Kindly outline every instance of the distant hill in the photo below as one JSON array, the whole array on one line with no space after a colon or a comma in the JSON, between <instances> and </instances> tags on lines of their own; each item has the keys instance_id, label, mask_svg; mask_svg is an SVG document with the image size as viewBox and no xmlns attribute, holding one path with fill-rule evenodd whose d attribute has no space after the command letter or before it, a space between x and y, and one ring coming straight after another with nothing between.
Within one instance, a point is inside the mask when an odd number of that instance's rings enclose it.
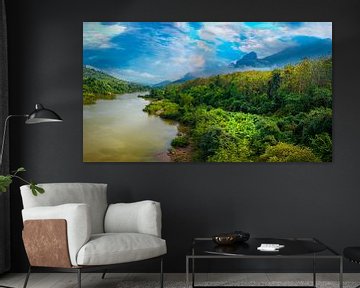
<instances>
[{"instance_id":1,"label":"distant hill","mask_svg":"<svg viewBox=\"0 0 360 288\"><path fill-rule=\"evenodd\" d=\"M89 66L84 66L83 69L83 78L94 78L104 80L114 80L118 81L125 82L106 73L100 70L93 68Z\"/></svg>"},{"instance_id":2,"label":"distant hill","mask_svg":"<svg viewBox=\"0 0 360 288\"><path fill-rule=\"evenodd\" d=\"M181 78L172 82L172 84L178 84L183 83L189 80L191 80L199 77L191 73L188 73L186 74Z\"/></svg>"},{"instance_id":3,"label":"distant hill","mask_svg":"<svg viewBox=\"0 0 360 288\"><path fill-rule=\"evenodd\" d=\"M145 90L147 88L141 85L125 81L112 76L104 72L91 68L84 66L83 69L83 105L91 104L95 104L97 99L114 99L116 96L116 94L120 94Z\"/></svg>"},{"instance_id":4,"label":"distant hill","mask_svg":"<svg viewBox=\"0 0 360 288\"><path fill-rule=\"evenodd\" d=\"M166 80L161 82L160 82L153 85L151 86L154 87L163 87L173 82L170 82L172 81Z\"/></svg>"},{"instance_id":5,"label":"distant hill","mask_svg":"<svg viewBox=\"0 0 360 288\"><path fill-rule=\"evenodd\" d=\"M314 37L297 37L297 45L285 49L279 52L264 58L259 59L255 52L251 52L245 55L234 63L230 64L231 67L238 68L258 68L277 67L281 67L287 64L295 64L306 58L313 59L317 58L330 56L332 53L332 43L331 39L322 39Z\"/></svg>"},{"instance_id":6,"label":"distant hill","mask_svg":"<svg viewBox=\"0 0 360 288\"><path fill-rule=\"evenodd\" d=\"M184 76L179 79L172 81L166 80L156 84L152 85L152 87L156 88L160 88L168 85L175 84L180 84L193 79L199 78L200 77L192 73L186 73Z\"/></svg>"}]
</instances>

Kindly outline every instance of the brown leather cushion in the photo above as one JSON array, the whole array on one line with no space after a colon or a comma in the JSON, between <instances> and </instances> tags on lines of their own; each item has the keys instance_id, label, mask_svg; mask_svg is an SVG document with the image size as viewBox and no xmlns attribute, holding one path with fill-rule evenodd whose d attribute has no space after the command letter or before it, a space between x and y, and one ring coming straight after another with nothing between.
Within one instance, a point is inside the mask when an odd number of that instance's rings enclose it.
<instances>
[{"instance_id":1,"label":"brown leather cushion","mask_svg":"<svg viewBox=\"0 0 360 288\"><path fill-rule=\"evenodd\" d=\"M24 223L23 236L23 240L27 255L31 266L67 268L71 267L71 265L68 248L67 235L67 224L65 219L47 219L45 220L26 220Z\"/></svg>"}]
</instances>

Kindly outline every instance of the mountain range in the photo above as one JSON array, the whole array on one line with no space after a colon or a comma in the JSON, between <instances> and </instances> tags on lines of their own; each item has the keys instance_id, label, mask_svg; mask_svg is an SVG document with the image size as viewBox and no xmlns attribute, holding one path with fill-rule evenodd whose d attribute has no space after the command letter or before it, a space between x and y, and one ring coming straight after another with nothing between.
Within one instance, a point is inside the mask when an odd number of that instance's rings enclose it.
<instances>
[{"instance_id":1,"label":"mountain range","mask_svg":"<svg viewBox=\"0 0 360 288\"><path fill-rule=\"evenodd\" d=\"M166 80L156 84L152 85L152 87L163 87L167 85L174 84L180 84L186 82L186 81L201 77L202 75L197 75L194 73L186 73L184 76L174 81L172 81Z\"/></svg>"},{"instance_id":2,"label":"mountain range","mask_svg":"<svg viewBox=\"0 0 360 288\"><path fill-rule=\"evenodd\" d=\"M326 39L322 39L314 37L298 37L298 41L297 45L287 48L279 52L263 58L259 59L255 52L251 52L245 55L240 59L230 64L230 67L237 68L270 68L281 67L287 64L295 64L302 60L306 58L314 59L315 58L330 56L332 53L332 40L327 38Z\"/></svg>"},{"instance_id":3,"label":"mountain range","mask_svg":"<svg viewBox=\"0 0 360 288\"><path fill-rule=\"evenodd\" d=\"M322 39L322 38L303 36L298 36L293 39L295 45L287 48L286 48L278 52L263 58L258 58L257 53L253 51L245 55L241 58L229 64L228 67L219 67L217 71L213 69L210 71L203 71L198 75L195 73L187 73L182 77L174 81L163 81L152 86L155 87L162 87L171 84L179 84L195 78L221 74L231 73L237 71L255 69L270 69L279 68L289 64L295 64L306 58L313 59L323 57L327 57L332 55L332 40L328 38Z\"/></svg>"}]
</instances>

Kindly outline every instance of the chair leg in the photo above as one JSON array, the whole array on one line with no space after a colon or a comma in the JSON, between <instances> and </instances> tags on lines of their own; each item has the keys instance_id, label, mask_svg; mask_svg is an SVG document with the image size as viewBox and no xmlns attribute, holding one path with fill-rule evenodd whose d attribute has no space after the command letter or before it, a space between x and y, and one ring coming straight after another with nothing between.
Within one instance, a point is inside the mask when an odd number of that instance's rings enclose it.
<instances>
[{"instance_id":1,"label":"chair leg","mask_svg":"<svg viewBox=\"0 0 360 288\"><path fill-rule=\"evenodd\" d=\"M105 276L107 272L107 270L104 270L103 274L102 275L101 279L105 279Z\"/></svg>"},{"instance_id":2,"label":"chair leg","mask_svg":"<svg viewBox=\"0 0 360 288\"><path fill-rule=\"evenodd\" d=\"M31 273L31 265L30 265L27 273L23 287L24 288L26 288L28 283L29 278Z\"/></svg>"},{"instance_id":3,"label":"chair leg","mask_svg":"<svg viewBox=\"0 0 360 288\"><path fill-rule=\"evenodd\" d=\"M77 276L78 288L81 288L81 269L77 269Z\"/></svg>"},{"instance_id":4,"label":"chair leg","mask_svg":"<svg viewBox=\"0 0 360 288\"><path fill-rule=\"evenodd\" d=\"M160 287L163 288L164 286L164 280L163 265L163 257L161 257L160 268Z\"/></svg>"}]
</instances>

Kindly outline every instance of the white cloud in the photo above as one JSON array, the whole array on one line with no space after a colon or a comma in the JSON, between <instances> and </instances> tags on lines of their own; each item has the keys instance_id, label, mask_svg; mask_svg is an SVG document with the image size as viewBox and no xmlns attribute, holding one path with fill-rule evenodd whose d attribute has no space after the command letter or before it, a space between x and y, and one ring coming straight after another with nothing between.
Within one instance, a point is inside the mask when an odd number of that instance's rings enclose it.
<instances>
[{"instance_id":1,"label":"white cloud","mask_svg":"<svg viewBox=\"0 0 360 288\"><path fill-rule=\"evenodd\" d=\"M180 31L184 32L188 32L190 29L189 24L186 22L174 22L174 26L180 30Z\"/></svg>"},{"instance_id":2,"label":"white cloud","mask_svg":"<svg viewBox=\"0 0 360 288\"><path fill-rule=\"evenodd\" d=\"M116 46L111 41L112 38L121 34L126 31L126 27L118 23L111 25L105 25L99 22L83 22L83 47L86 49L101 49L112 48Z\"/></svg>"},{"instance_id":3,"label":"white cloud","mask_svg":"<svg viewBox=\"0 0 360 288\"><path fill-rule=\"evenodd\" d=\"M186 33L184 33L176 27L171 29L171 32L167 26L164 30L160 30L156 32L160 34L165 31L171 34L171 37L162 39L158 41L160 37L156 37L157 41L150 35L143 35L145 41L150 45L152 53L149 55L143 55L142 57L132 60L128 63L129 67L146 67L147 71L156 77L150 83L155 83L167 80L176 80L182 77L187 73L200 71L204 66L206 61L205 59L208 52L198 46L198 40L192 38ZM147 81L152 79L143 79Z\"/></svg>"},{"instance_id":4,"label":"white cloud","mask_svg":"<svg viewBox=\"0 0 360 288\"><path fill-rule=\"evenodd\" d=\"M296 28L290 28L287 26L283 27L282 29L284 34L291 33L292 35L296 35L311 36L322 38L331 38L332 40L332 22L304 22L302 25Z\"/></svg>"},{"instance_id":5,"label":"white cloud","mask_svg":"<svg viewBox=\"0 0 360 288\"><path fill-rule=\"evenodd\" d=\"M179 65L180 66L185 66L185 69L192 70L194 71L203 68L205 61L204 56L199 54L194 54L192 55L188 55L174 56L168 59L167 60L170 65L169 66ZM186 71L187 70L183 71L186 72Z\"/></svg>"},{"instance_id":6,"label":"white cloud","mask_svg":"<svg viewBox=\"0 0 360 288\"><path fill-rule=\"evenodd\" d=\"M190 63L192 63L192 64L195 69L199 69L203 68L205 64L205 60L203 56L204 55L192 55L190 58Z\"/></svg>"},{"instance_id":7,"label":"white cloud","mask_svg":"<svg viewBox=\"0 0 360 288\"><path fill-rule=\"evenodd\" d=\"M278 52L282 50L296 44L289 40L284 42L282 39L286 35L286 37L290 36L288 34L278 33L278 30L257 29L256 31L249 30L244 33L245 36L244 39L239 41L238 49L243 52L247 53L255 51L260 58L265 57Z\"/></svg>"},{"instance_id":8,"label":"white cloud","mask_svg":"<svg viewBox=\"0 0 360 288\"><path fill-rule=\"evenodd\" d=\"M203 41L201 40L199 40L196 42L198 47L208 52L212 51L213 49Z\"/></svg>"},{"instance_id":9,"label":"white cloud","mask_svg":"<svg viewBox=\"0 0 360 288\"><path fill-rule=\"evenodd\" d=\"M238 41L242 24L241 23L231 22L204 22L202 27L199 32L199 35L203 40L216 42L220 40L225 41L233 42Z\"/></svg>"},{"instance_id":10,"label":"white cloud","mask_svg":"<svg viewBox=\"0 0 360 288\"><path fill-rule=\"evenodd\" d=\"M224 42L232 42L238 45L233 45L233 49L248 53L254 51L258 54L259 57L264 57L279 52L284 49L297 44L291 41L291 38L297 36L304 36L324 38L332 38L332 22L304 22L300 25L287 25L280 22L267 26L252 28L240 22L205 22L199 31L199 35L203 43L212 43L212 45L216 47ZM197 46L204 48L204 44L200 42ZM270 28L272 25L273 29Z\"/></svg>"},{"instance_id":11,"label":"white cloud","mask_svg":"<svg viewBox=\"0 0 360 288\"><path fill-rule=\"evenodd\" d=\"M144 81L152 82L155 78L156 80L156 76L150 73L141 71L137 71L132 69L120 69L114 68L116 69L105 69L104 71L108 73L113 76L126 81L134 82L138 81L139 77L147 80Z\"/></svg>"},{"instance_id":12,"label":"white cloud","mask_svg":"<svg viewBox=\"0 0 360 288\"><path fill-rule=\"evenodd\" d=\"M242 31L244 39L239 41L238 49L243 52L248 53L254 51L257 53L260 58L279 52L285 48L297 45L297 43L290 40L296 36L303 36L323 38L332 38L332 22L305 22L298 26L285 25L279 24L276 29L269 29L263 28L252 29L251 27L247 27Z\"/></svg>"}]
</instances>

